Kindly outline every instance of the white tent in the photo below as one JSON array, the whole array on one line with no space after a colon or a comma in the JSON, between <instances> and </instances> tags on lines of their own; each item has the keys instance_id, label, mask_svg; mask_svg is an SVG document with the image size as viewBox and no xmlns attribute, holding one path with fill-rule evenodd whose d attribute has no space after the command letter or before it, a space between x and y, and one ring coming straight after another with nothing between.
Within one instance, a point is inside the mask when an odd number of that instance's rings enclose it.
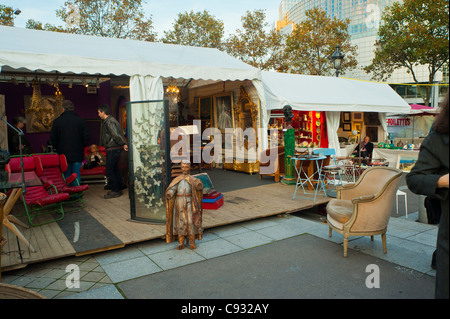
<instances>
[{"instance_id":1,"label":"white tent","mask_svg":"<svg viewBox=\"0 0 450 319\"><path fill-rule=\"evenodd\" d=\"M262 87L261 80L261 71L217 49L186 46L122 39L70 34L12 27L0 26L0 65L1 71L50 73L102 75L107 76L114 75L118 76L125 75L130 77L130 101L163 100L164 94L162 78L188 79L199 80L203 83L217 81L238 81L251 80L258 89L258 95ZM267 138L266 131L263 137L263 147ZM264 121L265 112L262 115Z\"/></svg>"},{"instance_id":2,"label":"white tent","mask_svg":"<svg viewBox=\"0 0 450 319\"><path fill-rule=\"evenodd\" d=\"M354 80L343 78L280 73L263 71L262 75L263 93L265 97L265 109L269 112L276 109L281 109L286 105L290 105L294 110L307 111L325 111L327 120L327 130L330 148L335 148L337 155L340 150L337 134L341 111L352 112L378 112L383 129L387 133L386 112L410 113L410 107L389 85L377 83Z\"/></svg>"},{"instance_id":3,"label":"white tent","mask_svg":"<svg viewBox=\"0 0 450 319\"><path fill-rule=\"evenodd\" d=\"M247 80L260 79L260 71L216 49L184 46L132 40L79 35L35 30L13 27L0 26L0 66L8 66L15 69L41 70L48 72L57 71L63 73L115 75L169 77L190 79L219 80Z\"/></svg>"},{"instance_id":4,"label":"white tent","mask_svg":"<svg viewBox=\"0 0 450 319\"><path fill-rule=\"evenodd\" d=\"M339 111L380 112L380 120L388 112L407 113L410 109L407 103L402 100L400 96L387 85L332 77L297 75L271 72L262 72L216 49L183 46L123 39L106 38L26 29L14 27L0 26L0 66L2 71L27 72L31 71L99 75L130 75L130 97L131 101L162 100L164 95L162 77L166 77L213 81L236 81L251 80L257 91L261 101L261 118L262 128L267 127L269 117L267 112L273 109L280 109L288 103L296 110L305 110L326 111L330 146L338 149L336 130L339 125ZM262 149L267 147L267 130L262 129ZM385 119L380 122L385 125Z\"/></svg>"}]
</instances>

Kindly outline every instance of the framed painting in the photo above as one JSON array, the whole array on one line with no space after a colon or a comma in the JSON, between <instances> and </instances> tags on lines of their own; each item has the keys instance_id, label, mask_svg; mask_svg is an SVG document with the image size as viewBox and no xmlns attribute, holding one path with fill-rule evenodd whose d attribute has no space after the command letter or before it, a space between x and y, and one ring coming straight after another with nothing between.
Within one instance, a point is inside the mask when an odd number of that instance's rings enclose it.
<instances>
[{"instance_id":1,"label":"framed painting","mask_svg":"<svg viewBox=\"0 0 450 319\"><path fill-rule=\"evenodd\" d=\"M343 126L343 131L349 132L350 130L351 132L351 123L344 123Z\"/></svg>"},{"instance_id":2,"label":"framed painting","mask_svg":"<svg viewBox=\"0 0 450 319\"><path fill-rule=\"evenodd\" d=\"M39 113L33 112L29 112L31 105L31 96L25 96L25 116L27 123L27 133L39 133L50 132L53 124L53 121L63 113L62 103L64 98L59 99L54 96L42 96L41 100L42 102L41 106L41 110Z\"/></svg>"},{"instance_id":3,"label":"framed painting","mask_svg":"<svg viewBox=\"0 0 450 319\"><path fill-rule=\"evenodd\" d=\"M358 121L362 122L363 120L363 113L361 112L353 112L352 115L352 121Z\"/></svg>"},{"instance_id":4,"label":"framed painting","mask_svg":"<svg viewBox=\"0 0 450 319\"><path fill-rule=\"evenodd\" d=\"M352 129L353 130L357 130L361 135L362 131L362 122L353 122Z\"/></svg>"},{"instance_id":5,"label":"framed painting","mask_svg":"<svg viewBox=\"0 0 450 319\"><path fill-rule=\"evenodd\" d=\"M351 113L349 112L343 112L343 122L351 122Z\"/></svg>"},{"instance_id":6,"label":"framed painting","mask_svg":"<svg viewBox=\"0 0 450 319\"><path fill-rule=\"evenodd\" d=\"M214 120L215 126L222 132L224 132L226 128L230 128L234 129L234 123L233 100L233 96L232 92L227 93L214 95Z\"/></svg>"},{"instance_id":7,"label":"framed painting","mask_svg":"<svg viewBox=\"0 0 450 319\"><path fill-rule=\"evenodd\" d=\"M405 172L410 172L410 171L414 166L418 158L413 156L408 156L407 154L405 155L398 155L397 159L396 168L401 170Z\"/></svg>"},{"instance_id":8,"label":"framed painting","mask_svg":"<svg viewBox=\"0 0 450 319\"><path fill-rule=\"evenodd\" d=\"M212 114L212 97L210 96L208 97L203 97L199 98L199 119L202 120L211 120Z\"/></svg>"}]
</instances>

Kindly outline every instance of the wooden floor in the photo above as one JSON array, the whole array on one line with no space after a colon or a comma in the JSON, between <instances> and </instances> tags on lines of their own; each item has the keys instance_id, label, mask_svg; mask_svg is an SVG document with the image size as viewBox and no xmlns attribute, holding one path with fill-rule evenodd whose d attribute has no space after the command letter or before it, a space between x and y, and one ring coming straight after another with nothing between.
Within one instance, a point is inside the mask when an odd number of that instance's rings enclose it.
<instances>
[{"instance_id":1,"label":"wooden floor","mask_svg":"<svg viewBox=\"0 0 450 319\"><path fill-rule=\"evenodd\" d=\"M85 196L87 205L83 212L67 213L63 221L70 225L58 222L27 229L19 228L36 250L34 254L22 242L18 242L15 235L4 226L3 235L8 240L2 251L1 266L3 271L21 268L28 264L71 256L89 254L97 252L120 248L133 243L165 238L165 225L151 224L130 221L130 205L127 193L118 198L106 200L102 197L105 193L101 184L91 184ZM328 197L318 196L315 203L308 199L292 199L295 187L277 183L267 183L263 185L224 192L224 205L217 210L203 210L203 227L206 229L279 214L298 212L329 201ZM83 226L76 235L72 235L73 221L78 219L82 222L86 220L91 220L91 227ZM78 236L90 243L101 243L96 247L90 246L86 248L77 245L79 241ZM11 214L18 215L23 211L22 205L19 200ZM96 231L101 228L101 233Z\"/></svg>"}]
</instances>

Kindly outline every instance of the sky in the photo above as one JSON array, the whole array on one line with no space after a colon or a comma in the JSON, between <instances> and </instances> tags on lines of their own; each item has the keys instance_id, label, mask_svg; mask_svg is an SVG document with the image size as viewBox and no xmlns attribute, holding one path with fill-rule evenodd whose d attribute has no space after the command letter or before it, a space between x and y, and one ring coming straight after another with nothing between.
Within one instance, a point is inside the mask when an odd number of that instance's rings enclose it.
<instances>
[{"instance_id":1,"label":"sky","mask_svg":"<svg viewBox=\"0 0 450 319\"><path fill-rule=\"evenodd\" d=\"M272 26L278 18L278 8L281 0L168 0L147 0L143 6L147 18L151 14L154 27L154 31L158 33L159 38L164 35L163 31L171 29L172 25L179 13L192 10L195 12L206 10L217 18L223 21L226 35L234 33L236 29L241 28L241 16L245 15L246 11L253 11L256 9L264 9L266 13L266 21ZM15 27L25 27L26 22L30 19L42 22L43 24L48 23L56 25L63 25L62 21L56 17L55 11L64 5L65 0L0 0L0 4L13 7L13 9L20 9L21 13L15 19Z\"/></svg>"}]
</instances>

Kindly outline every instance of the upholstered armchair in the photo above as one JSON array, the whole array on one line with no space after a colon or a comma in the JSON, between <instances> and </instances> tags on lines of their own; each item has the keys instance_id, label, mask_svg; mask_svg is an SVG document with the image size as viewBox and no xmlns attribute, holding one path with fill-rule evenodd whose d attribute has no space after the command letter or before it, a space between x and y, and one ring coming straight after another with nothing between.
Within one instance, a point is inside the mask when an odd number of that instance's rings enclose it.
<instances>
[{"instance_id":1,"label":"upholstered armchair","mask_svg":"<svg viewBox=\"0 0 450 319\"><path fill-rule=\"evenodd\" d=\"M261 152L260 156L259 171L259 179L261 180L263 175L274 176L275 182L280 182L280 176L285 174L285 155L284 146L278 146L277 148L273 148L267 149ZM274 168L275 169L271 169L270 167L275 159ZM277 151L276 157L272 156L275 155L275 151ZM272 161L270 163L269 159Z\"/></svg>"},{"instance_id":2,"label":"upholstered armchair","mask_svg":"<svg viewBox=\"0 0 450 319\"><path fill-rule=\"evenodd\" d=\"M386 233L392 207L400 181L402 173L400 170L387 167L373 167L364 171L355 184L347 184L336 188L337 190L337 198L332 200L328 203L326 208L327 214L327 222L329 226L329 236L331 237L333 230L343 235L344 239L344 257L347 257L348 239L351 236L370 236L373 241L373 236L380 234L382 239L383 251L386 254Z\"/></svg>"}]
</instances>

